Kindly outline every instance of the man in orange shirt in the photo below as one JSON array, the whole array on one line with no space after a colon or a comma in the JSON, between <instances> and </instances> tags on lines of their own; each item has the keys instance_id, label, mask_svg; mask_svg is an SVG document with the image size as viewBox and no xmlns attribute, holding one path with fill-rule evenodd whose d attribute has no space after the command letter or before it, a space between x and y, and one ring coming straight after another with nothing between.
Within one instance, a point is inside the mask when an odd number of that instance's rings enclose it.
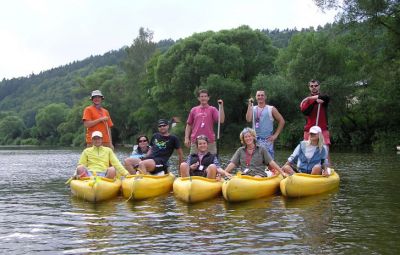
<instances>
[{"instance_id":1,"label":"man in orange shirt","mask_svg":"<svg viewBox=\"0 0 400 255\"><path fill-rule=\"evenodd\" d=\"M114 149L112 142L111 133L111 128L113 125L111 118L107 110L101 106L102 101L104 100L104 96L102 94L100 90L94 90L91 94L91 100L93 103L92 105L85 108L83 112L83 116L82 118L84 126L86 129L86 139L87 147L92 146L92 133L95 131L100 131L103 135L103 140L102 145Z\"/></svg>"}]
</instances>

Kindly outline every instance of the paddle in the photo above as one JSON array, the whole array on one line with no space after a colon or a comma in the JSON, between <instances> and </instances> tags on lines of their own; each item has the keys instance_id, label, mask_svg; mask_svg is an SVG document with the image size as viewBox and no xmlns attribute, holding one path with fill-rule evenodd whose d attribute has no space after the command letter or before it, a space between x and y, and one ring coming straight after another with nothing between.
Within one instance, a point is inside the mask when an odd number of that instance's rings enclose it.
<instances>
[{"instance_id":1,"label":"paddle","mask_svg":"<svg viewBox=\"0 0 400 255\"><path fill-rule=\"evenodd\" d=\"M322 105L318 103L317 115L316 120L316 124L314 125L318 126L319 119L320 109L320 105Z\"/></svg>"},{"instance_id":2,"label":"paddle","mask_svg":"<svg viewBox=\"0 0 400 255\"><path fill-rule=\"evenodd\" d=\"M220 133L221 117L221 103L223 102L218 101L218 120L217 137L217 158L219 158L220 143L219 138L220 140Z\"/></svg>"},{"instance_id":3,"label":"paddle","mask_svg":"<svg viewBox=\"0 0 400 255\"><path fill-rule=\"evenodd\" d=\"M254 99L250 98L250 102L252 107L251 106L252 112L252 129L255 130L255 116L254 107L253 100Z\"/></svg>"}]
</instances>

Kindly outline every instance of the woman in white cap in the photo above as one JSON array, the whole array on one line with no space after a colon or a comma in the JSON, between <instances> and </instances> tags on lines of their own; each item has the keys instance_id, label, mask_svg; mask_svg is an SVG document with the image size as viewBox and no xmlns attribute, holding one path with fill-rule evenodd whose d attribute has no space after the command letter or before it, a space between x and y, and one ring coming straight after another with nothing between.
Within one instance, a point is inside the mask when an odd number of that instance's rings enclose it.
<instances>
[{"instance_id":1,"label":"woman in white cap","mask_svg":"<svg viewBox=\"0 0 400 255\"><path fill-rule=\"evenodd\" d=\"M113 149L111 134L111 128L113 124L108 110L102 107L102 101L105 99L100 90L94 90L91 94L91 100L93 103L92 105L85 108L83 114L82 118L84 126L86 129L86 142L88 147L92 146L92 142L91 135L94 131L98 131L102 132L103 136L103 141L102 145L109 147Z\"/></svg>"},{"instance_id":2,"label":"woman in white cap","mask_svg":"<svg viewBox=\"0 0 400 255\"><path fill-rule=\"evenodd\" d=\"M310 135L308 141L301 141L292 154L288 159L286 163L282 168L285 172L292 175L295 171L298 172L317 175L328 175L327 170L327 150L324 144L324 139L321 128L318 126L312 126L309 131Z\"/></svg>"}]
</instances>

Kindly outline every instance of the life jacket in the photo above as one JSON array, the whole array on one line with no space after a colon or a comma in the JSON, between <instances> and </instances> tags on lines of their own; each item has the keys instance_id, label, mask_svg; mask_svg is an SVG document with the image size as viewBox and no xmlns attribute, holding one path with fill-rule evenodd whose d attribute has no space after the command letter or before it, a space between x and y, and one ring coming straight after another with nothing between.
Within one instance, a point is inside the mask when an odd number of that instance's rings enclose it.
<instances>
[{"instance_id":1,"label":"life jacket","mask_svg":"<svg viewBox=\"0 0 400 255\"><path fill-rule=\"evenodd\" d=\"M303 172L303 171L310 172L315 165L319 164L324 165L327 152L325 147L321 148L323 149L321 150L317 147L312 157L309 159L305 156L306 146L307 141L303 141L301 142L300 143L300 151L298 160L298 164L299 170Z\"/></svg>"},{"instance_id":2,"label":"life jacket","mask_svg":"<svg viewBox=\"0 0 400 255\"><path fill-rule=\"evenodd\" d=\"M191 154L190 157L190 164L188 165L191 165L197 162L202 163L198 166L203 165L204 168L202 169L204 170L211 164L213 164L215 156L215 155L208 152L208 153L204 155L201 162L199 162L199 157L197 153ZM194 170L199 170L198 168Z\"/></svg>"}]
</instances>

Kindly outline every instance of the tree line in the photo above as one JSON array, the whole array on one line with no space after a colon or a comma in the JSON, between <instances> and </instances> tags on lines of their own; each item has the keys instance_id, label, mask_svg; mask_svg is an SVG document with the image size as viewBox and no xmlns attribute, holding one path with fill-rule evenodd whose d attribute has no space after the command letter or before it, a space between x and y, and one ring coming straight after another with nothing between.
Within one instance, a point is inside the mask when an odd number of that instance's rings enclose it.
<instances>
[{"instance_id":1,"label":"tree line","mask_svg":"<svg viewBox=\"0 0 400 255\"><path fill-rule=\"evenodd\" d=\"M245 125L246 100L261 88L266 91L268 103L277 107L287 123L278 140L278 146L294 147L302 137L302 131L305 121L299 109L299 103L308 94L307 83L310 79L318 79L321 83L321 90L330 95L329 121L333 147L370 148L377 150L393 149L400 141L399 127L400 123L399 102L400 90L398 84L400 73L399 36L397 23L399 19L398 4L392 5L393 1L377 1L389 3L382 6L355 4L351 1L345 1L353 6L342 6L342 16L337 22L320 27L301 30L254 30L247 26L215 32L196 33L189 37L177 41L165 40L157 43L153 41L153 32L142 27L131 45L118 51L121 57L97 67L92 63L65 72L63 76L51 76L39 80L40 75L17 80L3 80L0 84L0 144L44 144L70 146L82 146L84 142L84 131L81 119L84 107L90 104L89 95L91 90L100 89L105 96L104 106L109 110L114 121L113 140L119 143L132 143L138 133L150 134L154 131L156 119L178 117L181 121L172 132L183 138L186 118L191 107L198 104L195 93L200 88L207 88L212 96L210 101L215 107L217 98L224 99L226 117L221 139L223 146L237 146L239 132ZM32 88L38 97L30 97L23 87L26 79L38 79ZM316 1L321 8L333 8L335 1ZM354 16L354 5L359 9L357 13L364 13L363 18ZM379 20L373 11L379 14Z\"/></svg>"}]
</instances>

